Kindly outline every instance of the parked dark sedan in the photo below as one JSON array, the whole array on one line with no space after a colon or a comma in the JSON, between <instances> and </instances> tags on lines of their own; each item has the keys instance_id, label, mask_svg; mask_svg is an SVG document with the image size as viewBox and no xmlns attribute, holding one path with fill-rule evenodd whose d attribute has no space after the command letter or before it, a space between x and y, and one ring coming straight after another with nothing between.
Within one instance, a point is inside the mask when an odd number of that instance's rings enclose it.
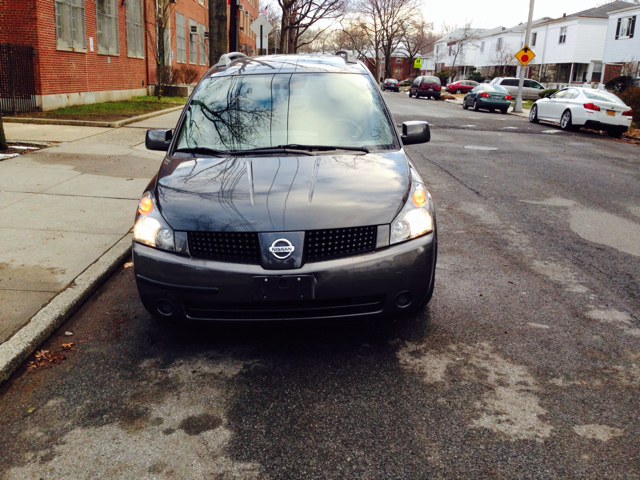
<instances>
[{"instance_id":1,"label":"parked dark sedan","mask_svg":"<svg viewBox=\"0 0 640 480\"><path fill-rule=\"evenodd\" d=\"M399 83L397 79L385 79L380 88L384 91L388 90L389 91L394 91L399 92Z\"/></svg>"},{"instance_id":2,"label":"parked dark sedan","mask_svg":"<svg viewBox=\"0 0 640 480\"><path fill-rule=\"evenodd\" d=\"M467 110L471 105L476 112L482 108L490 111L499 110L504 114L506 114L511 104L512 97L506 89L498 85L482 84L478 84L464 97L462 107Z\"/></svg>"},{"instance_id":3,"label":"parked dark sedan","mask_svg":"<svg viewBox=\"0 0 640 480\"><path fill-rule=\"evenodd\" d=\"M133 248L134 268L139 294L146 309L157 317L216 321L329 319L340 317L369 318L416 310L430 301L434 287L437 250L435 212L431 197L402 145L429 142L429 125L425 122L404 122L400 136L375 80L364 65L346 54L342 56L286 55L236 59L213 67L201 80L186 105L175 130L148 130L146 148L168 151L160 169L143 194L135 219Z\"/></svg>"}]
</instances>

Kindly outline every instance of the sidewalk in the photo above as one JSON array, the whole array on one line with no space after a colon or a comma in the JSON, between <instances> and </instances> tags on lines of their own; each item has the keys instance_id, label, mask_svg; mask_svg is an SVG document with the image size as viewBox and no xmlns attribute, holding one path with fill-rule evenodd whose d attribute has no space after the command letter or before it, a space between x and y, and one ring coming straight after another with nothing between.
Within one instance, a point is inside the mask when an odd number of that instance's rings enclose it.
<instances>
[{"instance_id":1,"label":"sidewalk","mask_svg":"<svg viewBox=\"0 0 640 480\"><path fill-rule=\"evenodd\" d=\"M146 128L173 128L181 112L177 111L115 129L95 127L4 123L7 141L61 142L44 149L0 162L0 236L2 243L0 256L0 384L101 284L129 255L131 242L130 234L137 204L142 192L158 169L164 153L147 151L144 146Z\"/></svg>"}]
</instances>

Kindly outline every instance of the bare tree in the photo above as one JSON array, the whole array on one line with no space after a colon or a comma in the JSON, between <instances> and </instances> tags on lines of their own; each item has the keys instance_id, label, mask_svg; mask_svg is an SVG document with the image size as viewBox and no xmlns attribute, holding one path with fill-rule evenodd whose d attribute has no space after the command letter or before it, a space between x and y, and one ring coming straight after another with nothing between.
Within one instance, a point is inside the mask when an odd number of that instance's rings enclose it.
<instances>
[{"instance_id":1,"label":"bare tree","mask_svg":"<svg viewBox=\"0 0 640 480\"><path fill-rule=\"evenodd\" d=\"M226 53L228 49L227 40L227 0L209 0L209 10L208 14L209 22L209 65L215 65L222 54Z\"/></svg>"},{"instance_id":2,"label":"bare tree","mask_svg":"<svg viewBox=\"0 0 640 480\"><path fill-rule=\"evenodd\" d=\"M449 69L449 75L450 81L453 81L457 75L458 69L456 61L460 60L464 60L466 51L477 43L477 37L478 39L476 30L471 28L471 21L463 27L456 30L459 33L451 32L454 33L452 40L456 42L452 49L453 60Z\"/></svg>"},{"instance_id":3,"label":"bare tree","mask_svg":"<svg viewBox=\"0 0 640 480\"><path fill-rule=\"evenodd\" d=\"M422 17L418 17L404 24L402 30L402 43L406 52L406 56L409 60L410 66L409 76L411 77L411 71L415 59L418 55L427 53L432 50L435 42L438 38L433 31L433 23L426 23Z\"/></svg>"},{"instance_id":4,"label":"bare tree","mask_svg":"<svg viewBox=\"0 0 640 480\"><path fill-rule=\"evenodd\" d=\"M373 69L375 78L379 79L381 75L381 60L380 56L382 49L382 42L383 34L377 17L372 17L368 18L363 15L359 15L345 24L341 23L342 30L339 36L339 43L343 44L348 50L352 50Z\"/></svg>"},{"instance_id":5,"label":"bare tree","mask_svg":"<svg viewBox=\"0 0 640 480\"><path fill-rule=\"evenodd\" d=\"M343 15L346 5L346 0L277 0L282 11L281 26L281 35L279 43L279 49L281 52L296 53L299 47L313 42L315 38L305 34L320 21L334 20ZM318 34L330 28L332 22L329 22L325 27L316 29Z\"/></svg>"},{"instance_id":6,"label":"bare tree","mask_svg":"<svg viewBox=\"0 0 640 480\"><path fill-rule=\"evenodd\" d=\"M499 42L496 46L494 52L492 56L491 61L495 67L499 75L503 76L511 66L512 67L516 65L516 59L513 51L509 47L504 44L504 40L500 39L496 40Z\"/></svg>"},{"instance_id":7,"label":"bare tree","mask_svg":"<svg viewBox=\"0 0 640 480\"><path fill-rule=\"evenodd\" d=\"M168 0L157 0L155 7L155 11L148 13L144 21L146 35L156 64L156 83L158 100L160 100L164 92L164 88L171 83L171 68L169 64L170 50L170 37L171 13L175 4Z\"/></svg>"}]
</instances>

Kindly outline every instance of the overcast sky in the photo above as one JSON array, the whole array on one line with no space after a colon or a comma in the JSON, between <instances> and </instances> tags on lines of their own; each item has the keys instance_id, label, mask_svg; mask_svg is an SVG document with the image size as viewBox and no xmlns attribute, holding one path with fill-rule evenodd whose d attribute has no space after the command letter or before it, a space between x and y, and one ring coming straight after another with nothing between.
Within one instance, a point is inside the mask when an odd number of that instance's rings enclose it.
<instances>
[{"instance_id":1,"label":"overcast sky","mask_svg":"<svg viewBox=\"0 0 640 480\"><path fill-rule=\"evenodd\" d=\"M460 27L468 22L472 22L472 26L478 28L493 28L498 26L511 27L528 20L529 0L510 0L506 2L494 1L488 2L476 0L451 0L447 1L425 0L424 14L426 22L433 22L435 31L439 31L443 23ZM607 3L603 0L535 0L533 18L535 19L547 16L555 18L563 15L563 13L569 14L595 7Z\"/></svg>"}]
</instances>

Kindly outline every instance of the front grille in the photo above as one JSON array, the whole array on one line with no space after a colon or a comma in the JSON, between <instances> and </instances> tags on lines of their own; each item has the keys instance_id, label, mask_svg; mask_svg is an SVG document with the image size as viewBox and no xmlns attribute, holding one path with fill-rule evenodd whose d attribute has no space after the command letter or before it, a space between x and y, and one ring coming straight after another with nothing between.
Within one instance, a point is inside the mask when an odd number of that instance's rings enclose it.
<instances>
[{"instance_id":1,"label":"front grille","mask_svg":"<svg viewBox=\"0 0 640 480\"><path fill-rule=\"evenodd\" d=\"M364 227L357 227L334 229L307 231L305 237L305 251L306 261L310 262L334 258L362 253L375 250L377 226L366 226Z\"/></svg>"},{"instance_id":2,"label":"front grille","mask_svg":"<svg viewBox=\"0 0 640 480\"><path fill-rule=\"evenodd\" d=\"M270 320L323 319L377 314L383 311L384 295L371 295L373 296L354 297L330 300L313 300L290 302L223 302L185 301L184 306L187 317L196 320Z\"/></svg>"},{"instance_id":3,"label":"front grille","mask_svg":"<svg viewBox=\"0 0 640 480\"><path fill-rule=\"evenodd\" d=\"M234 262L256 264L260 264L260 247L257 233L253 232L188 232L189 251L192 257Z\"/></svg>"}]
</instances>

